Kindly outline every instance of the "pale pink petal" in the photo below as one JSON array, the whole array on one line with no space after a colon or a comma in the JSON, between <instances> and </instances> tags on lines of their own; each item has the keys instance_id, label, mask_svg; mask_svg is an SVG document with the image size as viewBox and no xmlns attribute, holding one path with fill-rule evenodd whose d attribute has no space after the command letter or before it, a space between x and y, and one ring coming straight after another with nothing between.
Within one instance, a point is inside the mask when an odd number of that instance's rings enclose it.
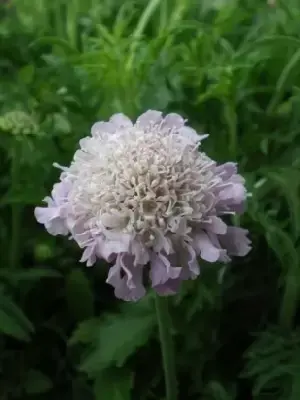
<instances>
[{"instance_id":1,"label":"pale pink petal","mask_svg":"<svg viewBox=\"0 0 300 400\"><path fill-rule=\"evenodd\" d=\"M133 266L133 257L125 254L119 254L113 267L111 267L106 282L112 285L115 289L115 293L116 297L122 299L126 301L137 301L145 295L146 291L142 281L142 274L143 270L141 266Z\"/></svg>"},{"instance_id":2,"label":"pale pink petal","mask_svg":"<svg viewBox=\"0 0 300 400\"><path fill-rule=\"evenodd\" d=\"M165 236L161 230L159 229L155 229L155 228L151 231L153 231L154 238L153 243L153 250L158 253L164 250L167 253L165 254L169 254L173 252L174 251L173 248L172 243L169 237Z\"/></svg>"},{"instance_id":3,"label":"pale pink petal","mask_svg":"<svg viewBox=\"0 0 300 400\"><path fill-rule=\"evenodd\" d=\"M130 252L134 257L134 265L146 265L150 260L150 255L149 251L146 247L146 246L136 239L134 239L131 244L131 247Z\"/></svg>"},{"instance_id":4,"label":"pale pink petal","mask_svg":"<svg viewBox=\"0 0 300 400\"><path fill-rule=\"evenodd\" d=\"M60 205L64 204L67 200L68 196L68 194L72 186L72 184L71 182L67 180L64 180L60 182L55 184L51 193L53 199L56 205Z\"/></svg>"},{"instance_id":5,"label":"pale pink petal","mask_svg":"<svg viewBox=\"0 0 300 400\"><path fill-rule=\"evenodd\" d=\"M236 163L230 162L228 162L221 165L220 165L216 168L216 172L221 176L224 181L230 179L233 175L237 173L237 168Z\"/></svg>"},{"instance_id":6,"label":"pale pink petal","mask_svg":"<svg viewBox=\"0 0 300 400\"><path fill-rule=\"evenodd\" d=\"M189 271L189 276L191 279L195 279L200 273L199 265L197 260L197 256L195 251L191 245L185 244L186 259L186 263L188 267Z\"/></svg>"},{"instance_id":7,"label":"pale pink petal","mask_svg":"<svg viewBox=\"0 0 300 400\"><path fill-rule=\"evenodd\" d=\"M216 216L211 216L213 217L210 217L208 222L203 223L202 225L204 229L216 234L225 234L227 230L227 226L222 220L222 219Z\"/></svg>"},{"instance_id":8,"label":"pale pink petal","mask_svg":"<svg viewBox=\"0 0 300 400\"><path fill-rule=\"evenodd\" d=\"M38 222L42 224L45 224L54 219L59 217L59 209L56 207L48 207L50 208L42 207L36 207L34 211L34 214L37 221Z\"/></svg>"},{"instance_id":9,"label":"pale pink petal","mask_svg":"<svg viewBox=\"0 0 300 400\"><path fill-rule=\"evenodd\" d=\"M192 142L195 142L203 140L209 136L208 134L204 134L200 135L193 129L187 126L184 126L178 130L178 134L184 137L185 137Z\"/></svg>"},{"instance_id":10,"label":"pale pink petal","mask_svg":"<svg viewBox=\"0 0 300 400\"><path fill-rule=\"evenodd\" d=\"M113 123L107 122L103 122L102 121L94 123L91 129L91 135L97 137L97 136L102 137L108 134L113 134L115 133L117 128L116 127Z\"/></svg>"},{"instance_id":11,"label":"pale pink petal","mask_svg":"<svg viewBox=\"0 0 300 400\"><path fill-rule=\"evenodd\" d=\"M92 266L96 262L97 258L97 245L95 241L92 245L86 247L84 251L80 260L81 263L85 262L88 267Z\"/></svg>"},{"instance_id":12,"label":"pale pink petal","mask_svg":"<svg viewBox=\"0 0 300 400\"><path fill-rule=\"evenodd\" d=\"M50 234L55 236L58 235L66 235L68 234L68 230L65 223L65 219L61 218L60 215L60 209L58 208L53 208L55 207L48 208L36 207L34 211L35 216L38 222L44 225L46 229Z\"/></svg>"},{"instance_id":13,"label":"pale pink petal","mask_svg":"<svg viewBox=\"0 0 300 400\"><path fill-rule=\"evenodd\" d=\"M173 295L179 292L180 289L181 279L171 279L169 280L163 284L156 285L156 286L152 288L160 295L162 296L166 296Z\"/></svg>"},{"instance_id":14,"label":"pale pink petal","mask_svg":"<svg viewBox=\"0 0 300 400\"><path fill-rule=\"evenodd\" d=\"M166 283L170 279L177 279L182 271L182 267L176 267L172 266L170 262L167 257L166 257L161 254L152 253L150 258L151 262L150 268L150 277L153 287Z\"/></svg>"},{"instance_id":15,"label":"pale pink petal","mask_svg":"<svg viewBox=\"0 0 300 400\"><path fill-rule=\"evenodd\" d=\"M129 128L133 127L132 121L125 115L121 113L116 113L118 114L114 114L109 120L109 123L111 123L117 128Z\"/></svg>"},{"instance_id":16,"label":"pale pink petal","mask_svg":"<svg viewBox=\"0 0 300 400\"><path fill-rule=\"evenodd\" d=\"M147 128L157 124L161 123L162 119L162 113L158 111L153 110L149 110L143 114L136 120L136 124L141 128Z\"/></svg>"},{"instance_id":17,"label":"pale pink petal","mask_svg":"<svg viewBox=\"0 0 300 400\"><path fill-rule=\"evenodd\" d=\"M246 191L244 185L239 183L233 183L229 185L219 193L219 201L227 202L231 201L233 203L238 204L244 201L246 197Z\"/></svg>"},{"instance_id":18,"label":"pale pink petal","mask_svg":"<svg viewBox=\"0 0 300 400\"><path fill-rule=\"evenodd\" d=\"M244 256L248 254L251 249L251 242L247 236L248 232L247 230L237 227L229 226L225 235L218 236L222 247L226 248L229 254L235 256Z\"/></svg>"},{"instance_id":19,"label":"pale pink petal","mask_svg":"<svg viewBox=\"0 0 300 400\"><path fill-rule=\"evenodd\" d=\"M163 120L162 127L162 129L175 129L177 130L183 127L185 123L185 121L179 114L173 113L169 113L171 114L167 114Z\"/></svg>"},{"instance_id":20,"label":"pale pink petal","mask_svg":"<svg viewBox=\"0 0 300 400\"><path fill-rule=\"evenodd\" d=\"M204 233L198 233L194 236L193 247L198 255L200 253L201 258L206 261L211 262L215 262L219 259L220 255L220 249L214 246L208 236Z\"/></svg>"}]
</instances>

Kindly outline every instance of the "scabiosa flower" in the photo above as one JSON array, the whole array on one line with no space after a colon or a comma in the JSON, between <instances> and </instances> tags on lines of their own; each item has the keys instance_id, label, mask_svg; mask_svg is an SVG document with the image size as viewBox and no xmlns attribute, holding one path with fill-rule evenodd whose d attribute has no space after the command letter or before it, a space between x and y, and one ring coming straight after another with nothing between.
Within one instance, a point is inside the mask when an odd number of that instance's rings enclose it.
<instances>
[{"instance_id":1,"label":"scabiosa flower","mask_svg":"<svg viewBox=\"0 0 300 400\"><path fill-rule=\"evenodd\" d=\"M209 135L199 135L191 128L185 125L185 120L177 114L169 114L163 117L161 112L150 110L140 116L134 124L123 114L114 114L108 122L98 122L91 128L91 135L81 140L70 167L61 167L60 182L54 185L52 196L45 199L47 208L35 208L35 215L38 222L43 224L51 235L70 235L84 251L81 260L91 267L99 257L113 264L109 271L107 282L115 288L115 295L125 300L138 300L145 295L145 281L150 280L152 286L161 296L178 292L181 281L196 278L199 274L198 258L211 262L229 262L231 256L244 256L250 251L250 242L245 229L226 225L221 216L243 212L246 195L243 178L238 174L236 165L230 162L219 165L198 149L201 140Z\"/></svg>"}]
</instances>

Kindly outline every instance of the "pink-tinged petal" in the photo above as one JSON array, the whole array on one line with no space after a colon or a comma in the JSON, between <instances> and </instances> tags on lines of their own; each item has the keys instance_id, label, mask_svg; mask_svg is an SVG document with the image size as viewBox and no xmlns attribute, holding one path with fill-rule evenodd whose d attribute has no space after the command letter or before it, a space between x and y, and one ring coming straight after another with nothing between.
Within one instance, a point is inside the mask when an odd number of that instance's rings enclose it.
<instances>
[{"instance_id":1,"label":"pink-tinged petal","mask_svg":"<svg viewBox=\"0 0 300 400\"><path fill-rule=\"evenodd\" d=\"M179 278L182 280L195 279L200 273L200 271L196 252L192 246L192 242L188 243L182 240L177 243L176 252L168 257L171 264L176 264L181 266L182 268Z\"/></svg>"},{"instance_id":2,"label":"pink-tinged petal","mask_svg":"<svg viewBox=\"0 0 300 400\"><path fill-rule=\"evenodd\" d=\"M72 185L70 181L62 181L55 184L52 191L52 199L48 197L45 199L49 206L44 208L40 207L36 207L34 211L35 217L39 223L44 224L48 232L53 235L68 235L68 230L66 222L67 211L66 208L68 198L68 194Z\"/></svg>"},{"instance_id":3,"label":"pink-tinged petal","mask_svg":"<svg viewBox=\"0 0 300 400\"><path fill-rule=\"evenodd\" d=\"M72 218L68 218L68 227L71 233L73 239L76 241L80 248L84 248L85 247L90 243L93 237L90 230L85 227L84 221L76 221L78 220Z\"/></svg>"},{"instance_id":4,"label":"pink-tinged petal","mask_svg":"<svg viewBox=\"0 0 300 400\"><path fill-rule=\"evenodd\" d=\"M102 121L94 123L91 129L91 135L97 137L105 137L105 135L110 134L114 134L116 131L116 127L113 123L107 122L102 122Z\"/></svg>"},{"instance_id":5,"label":"pink-tinged petal","mask_svg":"<svg viewBox=\"0 0 300 400\"><path fill-rule=\"evenodd\" d=\"M42 224L45 224L54 219L59 217L59 209L55 207L48 207L50 208L42 207L36 207L34 211L34 214L37 221L38 222Z\"/></svg>"},{"instance_id":6,"label":"pink-tinged petal","mask_svg":"<svg viewBox=\"0 0 300 400\"><path fill-rule=\"evenodd\" d=\"M219 259L220 255L220 249L214 246L208 236L204 233L198 233L194 236L193 247L198 255L200 253L201 258L206 261L211 262L215 262Z\"/></svg>"},{"instance_id":7,"label":"pink-tinged petal","mask_svg":"<svg viewBox=\"0 0 300 400\"><path fill-rule=\"evenodd\" d=\"M154 236L153 245L153 250L158 253L162 251L165 251L167 255L168 254L172 253L174 251L173 248L171 240L166 236L163 233L160 229L155 229L154 227L152 231Z\"/></svg>"},{"instance_id":8,"label":"pink-tinged petal","mask_svg":"<svg viewBox=\"0 0 300 400\"><path fill-rule=\"evenodd\" d=\"M92 245L86 247L84 251L80 260L81 263L85 262L88 267L94 265L97 260L97 246L95 241Z\"/></svg>"},{"instance_id":9,"label":"pink-tinged petal","mask_svg":"<svg viewBox=\"0 0 300 400\"><path fill-rule=\"evenodd\" d=\"M52 235L54 236L59 235L66 235L68 234L68 230L65 224L65 220L64 219L60 217L60 210L61 209L52 207L48 208L36 207L34 211L35 217L39 223L43 224L48 232Z\"/></svg>"},{"instance_id":10,"label":"pink-tinged petal","mask_svg":"<svg viewBox=\"0 0 300 400\"><path fill-rule=\"evenodd\" d=\"M175 129L177 130L183 127L185 123L185 121L179 114L173 113L169 113L171 114L167 114L163 120L162 127L162 129Z\"/></svg>"},{"instance_id":11,"label":"pink-tinged petal","mask_svg":"<svg viewBox=\"0 0 300 400\"><path fill-rule=\"evenodd\" d=\"M134 265L146 265L150 260L150 255L149 251L142 243L135 239L134 239L131 244L131 246L130 253L133 255L134 259Z\"/></svg>"},{"instance_id":12,"label":"pink-tinged petal","mask_svg":"<svg viewBox=\"0 0 300 400\"><path fill-rule=\"evenodd\" d=\"M129 255L125 254L119 254L113 267L111 267L106 282L112 285L115 289L115 293L116 297L122 299L126 301L137 301L145 295L146 291L144 286L142 282L142 274L143 270L141 266L133 266L133 257Z\"/></svg>"},{"instance_id":13,"label":"pink-tinged petal","mask_svg":"<svg viewBox=\"0 0 300 400\"><path fill-rule=\"evenodd\" d=\"M46 230L52 235L54 236L59 235L67 235L69 232L65 224L65 222L63 219L59 218L57 218L46 224L45 225Z\"/></svg>"},{"instance_id":14,"label":"pink-tinged petal","mask_svg":"<svg viewBox=\"0 0 300 400\"><path fill-rule=\"evenodd\" d=\"M244 184L243 179L238 175L234 175L231 179L221 186L220 190L217 196L218 201L216 205L216 210L220 213L233 212L240 213L244 212L245 206L246 195L247 193Z\"/></svg>"},{"instance_id":15,"label":"pink-tinged petal","mask_svg":"<svg viewBox=\"0 0 300 400\"><path fill-rule=\"evenodd\" d=\"M83 149L88 148L91 138L89 137L85 137L79 140L79 145L81 149Z\"/></svg>"},{"instance_id":16,"label":"pink-tinged petal","mask_svg":"<svg viewBox=\"0 0 300 400\"><path fill-rule=\"evenodd\" d=\"M207 232L207 235L213 246L219 249L220 253L218 261L225 263L227 263L231 261L231 258L228 256L227 251L226 249L222 248L220 243L219 239L221 236L214 234L216 233Z\"/></svg>"},{"instance_id":17,"label":"pink-tinged petal","mask_svg":"<svg viewBox=\"0 0 300 400\"><path fill-rule=\"evenodd\" d=\"M192 246L186 244L185 249L186 247L187 258L186 256L187 264L190 273L190 277L191 279L195 279L200 273L199 265L197 259L196 253Z\"/></svg>"},{"instance_id":18,"label":"pink-tinged petal","mask_svg":"<svg viewBox=\"0 0 300 400\"><path fill-rule=\"evenodd\" d=\"M109 261L113 255L121 253L128 253L129 251L132 240L132 235L116 232L106 230L103 234L103 241L101 244L101 255L105 260Z\"/></svg>"},{"instance_id":19,"label":"pink-tinged petal","mask_svg":"<svg viewBox=\"0 0 300 400\"><path fill-rule=\"evenodd\" d=\"M43 199L43 202L47 203L48 207L55 207L56 205L54 201L51 197L47 196Z\"/></svg>"},{"instance_id":20,"label":"pink-tinged petal","mask_svg":"<svg viewBox=\"0 0 300 400\"><path fill-rule=\"evenodd\" d=\"M173 267L167 257L163 256L162 254L158 254L152 253L150 258L151 262L150 277L153 287L166 283L170 279L178 279L183 268L179 267Z\"/></svg>"},{"instance_id":21,"label":"pink-tinged petal","mask_svg":"<svg viewBox=\"0 0 300 400\"><path fill-rule=\"evenodd\" d=\"M133 126L133 124L131 120L125 115L121 113L116 113L118 114L114 114L109 120L109 122L113 124L116 128L132 128Z\"/></svg>"},{"instance_id":22,"label":"pink-tinged petal","mask_svg":"<svg viewBox=\"0 0 300 400\"><path fill-rule=\"evenodd\" d=\"M247 236L248 232L247 230L237 227L229 226L226 234L219 237L220 242L222 247L226 248L229 254L235 256L244 256L248 254L251 249L251 242Z\"/></svg>"},{"instance_id":23,"label":"pink-tinged petal","mask_svg":"<svg viewBox=\"0 0 300 400\"><path fill-rule=\"evenodd\" d=\"M235 174L237 173L237 168L236 163L230 162L228 162L221 165L220 165L216 168L216 172L221 176L224 181L228 180L229 179Z\"/></svg>"},{"instance_id":24,"label":"pink-tinged petal","mask_svg":"<svg viewBox=\"0 0 300 400\"><path fill-rule=\"evenodd\" d=\"M209 218L209 221L202 224L203 228L204 229L213 233L218 234L225 234L227 230L227 226L222 219L216 216L213 216Z\"/></svg>"},{"instance_id":25,"label":"pink-tinged petal","mask_svg":"<svg viewBox=\"0 0 300 400\"><path fill-rule=\"evenodd\" d=\"M192 142L197 142L203 140L209 136L208 134L204 134L200 135L193 129L187 126L184 126L178 130L178 134L186 138Z\"/></svg>"},{"instance_id":26,"label":"pink-tinged petal","mask_svg":"<svg viewBox=\"0 0 300 400\"><path fill-rule=\"evenodd\" d=\"M180 288L181 280L182 279L175 279L173 280L169 280L163 284L158 285L152 288L159 294L159 295L164 296L174 295L178 293Z\"/></svg>"},{"instance_id":27,"label":"pink-tinged petal","mask_svg":"<svg viewBox=\"0 0 300 400\"><path fill-rule=\"evenodd\" d=\"M162 117L162 113L158 111L154 110L148 110L148 111L144 113L136 120L136 124L140 127L143 128L147 128L157 124L161 123L163 118Z\"/></svg>"},{"instance_id":28,"label":"pink-tinged petal","mask_svg":"<svg viewBox=\"0 0 300 400\"><path fill-rule=\"evenodd\" d=\"M243 184L237 183L232 183L232 184L222 190L219 194L219 200L222 201L230 201L236 203L234 204L238 204L244 201L246 197L246 190Z\"/></svg>"},{"instance_id":29,"label":"pink-tinged petal","mask_svg":"<svg viewBox=\"0 0 300 400\"><path fill-rule=\"evenodd\" d=\"M67 201L68 195L72 187L72 183L70 181L64 180L60 182L55 184L51 193L53 199L56 205L61 205L65 203Z\"/></svg>"}]
</instances>

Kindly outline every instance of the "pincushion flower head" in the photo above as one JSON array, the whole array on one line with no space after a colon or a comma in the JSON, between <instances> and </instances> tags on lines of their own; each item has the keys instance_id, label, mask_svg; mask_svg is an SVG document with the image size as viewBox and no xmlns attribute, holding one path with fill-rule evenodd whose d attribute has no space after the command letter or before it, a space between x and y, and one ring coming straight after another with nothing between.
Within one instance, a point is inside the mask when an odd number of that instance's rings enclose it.
<instances>
[{"instance_id":1,"label":"pincushion flower head","mask_svg":"<svg viewBox=\"0 0 300 400\"><path fill-rule=\"evenodd\" d=\"M115 288L115 295L125 300L137 300L144 296L146 283L150 282L153 289L161 295L174 294L179 290L181 281L195 278L200 274L198 260L229 262L232 256L244 256L250 251L250 242L244 229L227 225L221 218L226 215L243 212L246 195L243 178L238 174L236 165L230 162L219 165L199 149L200 143L207 135L199 135L185 124L185 120L177 114L169 114L163 117L161 112L150 110L140 116L134 124L123 114L114 114L108 122L98 122L91 128L91 135L81 140L70 167L63 167L59 182L54 185L52 196L45 199L48 207L34 209L37 222L44 224L48 232L53 235L70 235L84 251L81 260L91 267L99 259L104 259L112 265L106 281Z\"/></svg>"}]
</instances>

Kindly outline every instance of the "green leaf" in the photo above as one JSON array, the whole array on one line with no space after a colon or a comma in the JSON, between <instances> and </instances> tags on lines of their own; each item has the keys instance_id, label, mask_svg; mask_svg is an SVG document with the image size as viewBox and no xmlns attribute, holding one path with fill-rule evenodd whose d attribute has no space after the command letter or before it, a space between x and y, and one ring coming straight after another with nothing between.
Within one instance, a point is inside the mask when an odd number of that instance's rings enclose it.
<instances>
[{"instance_id":1,"label":"green leaf","mask_svg":"<svg viewBox=\"0 0 300 400\"><path fill-rule=\"evenodd\" d=\"M39 38L33 41L30 45L31 47L35 47L47 45L57 46L62 49L63 49L65 53L69 55L73 55L77 53L77 52L76 48L72 47L67 40L62 39L57 37L45 36L46 37Z\"/></svg>"},{"instance_id":2,"label":"green leaf","mask_svg":"<svg viewBox=\"0 0 300 400\"><path fill-rule=\"evenodd\" d=\"M299 400L300 396L300 388L299 371L300 365L297 367L299 367L297 372L293 378L292 385L291 394L289 398L289 400Z\"/></svg>"},{"instance_id":3,"label":"green leaf","mask_svg":"<svg viewBox=\"0 0 300 400\"><path fill-rule=\"evenodd\" d=\"M94 300L92 291L90 285L89 281L84 273L81 269L73 269L66 279L66 297L69 310L72 316L75 320L80 321L90 318L94 315Z\"/></svg>"},{"instance_id":4,"label":"green leaf","mask_svg":"<svg viewBox=\"0 0 300 400\"><path fill-rule=\"evenodd\" d=\"M39 268L35 268L19 270L17 269L12 270L7 268L8 269L0 269L0 277L5 279L12 283L17 283L25 281L32 281L39 280L43 278L57 278L62 276L59 272L53 269L44 268L46 269Z\"/></svg>"},{"instance_id":5,"label":"green leaf","mask_svg":"<svg viewBox=\"0 0 300 400\"><path fill-rule=\"evenodd\" d=\"M282 229L274 220L270 218L265 214L259 211L255 211L253 214L253 218L259 222L263 226L265 230L265 235L267 240L270 247L277 257L281 264L285 270L292 268L296 272L298 268L299 259L299 255L291 236Z\"/></svg>"},{"instance_id":6,"label":"green leaf","mask_svg":"<svg viewBox=\"0 0 300 400\"><path fill-rule=\"evenodd\" d=\"M59 113L55 113L52 117L53 119L54 129L59 133L67 134L71 132L71 125L69 121L64 115Z\"/></svg>"},{"instance_id":7,"label":"green leaf","mask_svg":"<svg viewBox=\"0 0 300 400\"><path fill-rule=\"evenodd\" d=\"M7 334L23 340L29 340L29 334L34 332L34 327L22 311L9 297L2 293L0 293L0 310L1 314L0 323L0 331Z\"/></svg>"},{"instance_id":8,"label":"green leaf","mask_svg":"<svg viewBox=\"0 0 300 400\"><path fill-rule=\"evenodd\" d=\"M236 390L231 390L230 393L218 382L216 381L210 381L208 384L206 389L207 391L210 395L213 400L233 400L232 393L234 391Z\"/></svg>"},{"instance_id":9,"label":"green leaf","mask_svg":"<svg viewBox=\"0 0 300 400\"><path fill-rule=\"evenodd\" d=\"M33 81L35 72L35 66L32 64L28 64L19 71L18 76L19 79L23 84L28 85Z\"/></svg>"},{"instance_id":10,"label":"green leaf","mask_svg":"<svg viewBox=\"0 0 300 400\"><path fill-rule=\"evenodd\" d=\"M90 375L96 374L111 366L122 366L128 357L134 353L136 349L145 344L151 335L156 322L153 307L149 308L149 298L146 298L135 304L127 304L122 307L120 314L111 314L106 316L101 322L97 331L97 339L91 352L83 360L81 364L81 370L86 372Z\"/></svg>"},{"instance_id":11,"label":"green leaf","mask_svg":"<svg viewBox=\"0 0 300 400\"><path fill-rule=\"evenodd\" d=\"M105 399L114 400L131 400L132 376L132 372L122 369L113 368L115 369L110 369L103 372L97 377L94 383L94 390L95 400L101 400Z\"/></svg>"},{"instance_id":12,"label":"green leaf","mask_svg":"<svg viewBox=\"0 0 300 400\"><path fill-rule=\"evenodd\" d=\"M270 368L269 370L264 372L261 376L258 376L256 382L253 387L253 392L254 396L257 396L272 383L277 379L280 378L285 377L285 376L290 374L290 372L291 368L289 366L283 365L274 364L275 368Z\"/></svg>"},{"instance_id":13,"label":"green leaf","mask_svg":"<svg viewBox=\"0 0 300 400\"><path fill-rule=\"evenodd\" d=\"M32 369L30 369L27 374L25 383L24 387L26 394L30 395L34 395L44 393L50 390L53 386L52 382L48 377L38 370Z\"/></svg>"},{"instance_id":14,"label":"green leaf","mask_svg":"<svg viewBox=\"0 0 300 400\"><path fill-rule=\"evenodd\" d=\"M80 323L74 332L69 340L68 344L72 346L80 343L85 344L94 342L97 338L99 329L100 329L101 323L101 319L99 318L95 318L87 320L86 320Z\"/></svg>"},{"instance_id":15,"label":"green leaf","mask_svg":"<svg viewBox=\"0 0 300 400\"><path fill-rule=\"evenodd\" d=\"M267 113L272 113L275 108L277 104L283 96L284 92L285 87L286 88L288 80L290 76L294 69L295 70L299 68L300 58L300 49L293 54L293 55L284 68L279 77L276 86L276 90L273 97L270 102L267 108Z\"/></svg>"},{"instance_id":16,"label":"green leaf","mask_svg":"<svg viewBox=\"0 0 300 400\"><path fill-rule=\"evenodd\" d=\"M299 179L299 170L289 168L279 171L270 171L266 173L268 177L279 189L286 200L289 206L288 210L291 215L290 219L292 224L294 237L297 238L300 233L300 211L299 188L300 184Z\"/></svg>"},{"instance_id":17,"label":"green leaf","mask_svg":"<svg viewBox=\"0 0 300 400\"><path fill-rule=\"evenodd\" d=\"M1 308L0 310L0 333L7 335L19 340L29 341L30 339L29 332L21 326L15 318L10 315L6 314Z\"/></svg>"},{"instance_id":18,"label":"green leaf","mask_svg":"<svg viewBox=\"0 0 300 400\"><path fill-rule=\"evenodd\" d=\"M276 255L280 261L282 265L285 270L289 269L297 271L299 263L299 255L290 236L284 231L280 228L274 225L269 224L266 234L266 238L269 245Z\"/></svg>"}]
</instances>

